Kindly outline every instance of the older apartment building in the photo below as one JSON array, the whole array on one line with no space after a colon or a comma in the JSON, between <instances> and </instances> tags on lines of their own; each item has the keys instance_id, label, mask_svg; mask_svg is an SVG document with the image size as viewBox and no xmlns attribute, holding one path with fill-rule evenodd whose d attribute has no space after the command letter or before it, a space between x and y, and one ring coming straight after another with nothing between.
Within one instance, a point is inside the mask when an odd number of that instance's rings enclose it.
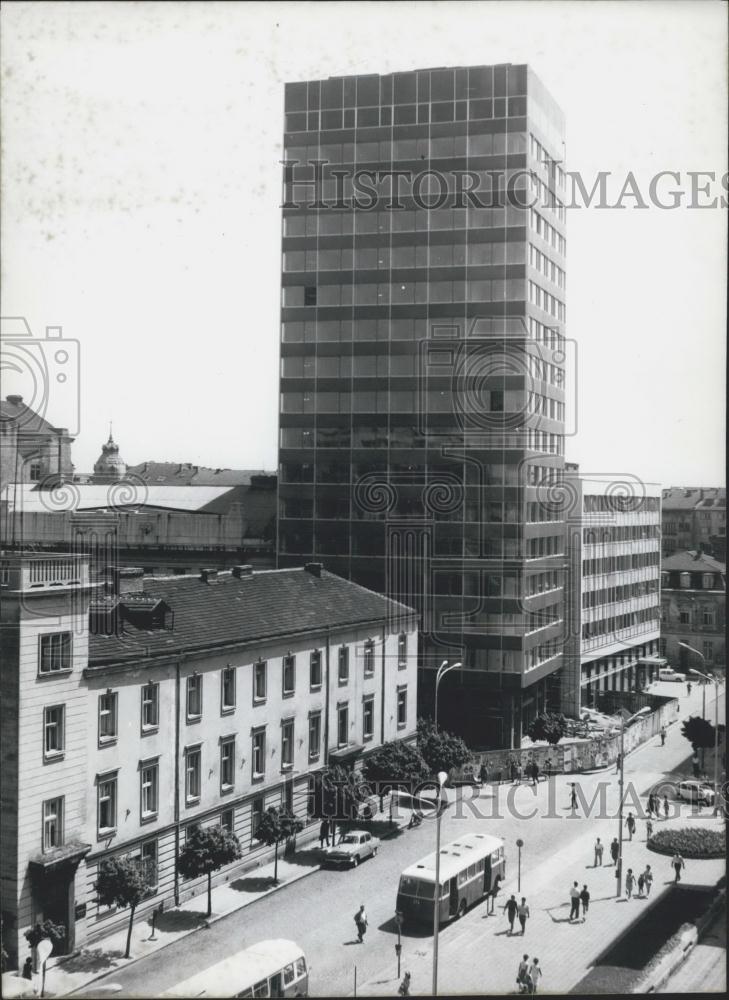
<instances>
[{"instance_id":1,"label":"older apartment building","mask_svg":"<svg viewBox=\"0 0 729 1000\"><path fill-rule=\"evenodd\" d=\"M353 763L387 740L412 737L416 726L417 630L413 611L310 564L305 568L255 573L249 567L192 577L148 579L129 570L119 572L114 595L89 582L88 564L81 558L15 554L3 558L2 685L2 909L5 947L17 958L26 928L47 917L67 927L67 949L106 933L127 919L128 914L98 907L94 886L101 860L115 854L136 857L145 870L151 890L139 916L163 902L170 906L200 890L199 880L183 881L176 872L176 859L191 824L223 824L238 836L243 858L217 877L258 864L269 852L254 838L258 819L268 806L284 804L307 820L312 775L334 762Z\"/></svg>"},{"instance_id":2,"label":"older apartment building","mask_svg":"<svg viewBox=\"0 0 729 1000\"><path fill-rule=\"evenodd\" d=\"M655 677L665 661L660 654L660 558L661 488L626 476L619 482L608 476L580 475L576 465L568 464L569 510L567 517L570 542L569 631L562 693L564 710L575 716L583 705L594 706L599 692L610 690L640 690Z\"/></svg>"},{"instance_id":3,"label":"older apartment building","mask_svg":"<svg viewBox=\"0 0 729 1000\"><path fill-rule=\"evenodd\" d=\"M696 488L672 487L663 490L662 550L665 557L700 546L720 561L726 561L726 488Z\"/></svg>"},{"instance_id":4,"label":"older apartment building","mask_svg":"<svg viewBox=\"0 0 729 1000\"><path fill-rule=\"evenodd\" d=\"M674 554L662 561L662 650L672 666L684 671L692 667L701 670L726 670L726 566L699 548ZM682 641L698 651L699 657L680 645Z\"/></svg>"}]
</instances>

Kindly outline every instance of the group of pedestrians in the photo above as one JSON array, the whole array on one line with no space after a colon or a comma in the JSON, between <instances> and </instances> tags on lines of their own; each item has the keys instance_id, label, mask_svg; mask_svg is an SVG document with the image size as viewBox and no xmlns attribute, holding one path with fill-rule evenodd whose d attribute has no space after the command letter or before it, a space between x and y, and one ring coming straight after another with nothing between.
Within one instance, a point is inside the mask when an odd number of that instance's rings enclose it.
<instances>
[{"instance_id":1,"label":"group of pedestrians","mask_svg":"<svg viewBox=\"0 0 729 1000\"><path fill-rule=\"evenodd\" d=\"M582 909L582 914L581 919L584 923L589 908L590 894L587 884L583 884L582 890L579 889L578 881L575 881L569 891L570 899L570 912L569 921L580 919L580 906Z\"/></svg>"},{"instance_id":2,"label":"group of pedestrians","mask_svg":"<svg viewBox=\"0 0 729 1000\"><path fill-rule=\"evenodd\" d=\"M520 993L527 993L534 994L537 992L539 980L541 979L542 971L537 957L533 957L530 965L528 954L524 954L518 968L516 980Z\"/></svg>"},{"instance_id":3,"label":"group of pedestrians","mask_svg":"<svg viewBox=\"0 0 729 1000\"><path fill-rule=\"evenodd\" d=\"M524 936L527 921L530 916L530 910L525 897L522 897L520 903L517 902L516 897L512 894L501 909L506 912L509 925L509 937L514 933L514 924L517 916L521 927L521 935Z\"/></svg>"},{"instance_id":4,"label":"group of pedestrians","mask_svg":"<svg viewBox=\"0 0 729 1000\"><path fill-rule=\"evenodd\" d=\"M631 899L634 891L637 885L637 898L649 898L653 879L653 874L650 865L646 865L645 870L636 877L631 867L627 869L625 880L625 891L626 899Z\"/></svg>"},{"instance_id":5,"label":"group of pedestrians","mask_svg":"<svg viewBox=\"0 0 729 1000\"><path fill-rule=\"evenodd\" d=\"M653 814L659 820L662 808L664 818L668 819L670 811L670 805L666 794L663 795L663 799L661 804L659 795L650 791L646 808L649 819Z\"/></svg>"}]
</instances>

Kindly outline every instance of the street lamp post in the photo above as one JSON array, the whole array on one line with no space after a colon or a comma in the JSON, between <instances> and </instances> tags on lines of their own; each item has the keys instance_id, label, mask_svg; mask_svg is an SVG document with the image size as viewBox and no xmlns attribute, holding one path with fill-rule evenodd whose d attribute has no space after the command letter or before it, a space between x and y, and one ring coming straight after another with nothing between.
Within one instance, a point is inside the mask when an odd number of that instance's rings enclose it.
<instances>
[{"instance_id":1,"label":"street lamp post","mask_svg":"<svg viewBox=\"0 0 729 1000\"><path fill-rule=\"evenodd\" d=\"M719 706L719 682L713 675L707 674L690 667L690 673L694 674L701 677L706 681L711 681L714 685L715 700L714 753L713 783L714 793L713 815L717 815L718 809L718 744L719 724L718 720ZM679 645L694 653L700 657L705 668L706 662L704 655L698 650L686 643L680 642ZM703 685L704 697L704 713L703 717L705 718L705 685Z\"/></svg>"},{"instance_id":2,"label":"street lamp post","mask_svg":"<svg viewBox=\"0 0 729 1000\"><path fill-rule=\"evenodd\" d=\"M523 840L520 838L516 840L516 845L518 849L518 887L517 887L519 894L521 891L521 851L524 844Z\"/></svg>"},{"instance_id":3,"label":"street lamp post","mask_svg":"<svg viewBox=\"0 0 729 1000\"><path fill-rule=\"evenodd\" d=\"M400 978L401 970L401 953L402 949L401 940L401 930L403 922L403 915L401 911L396 911L395 919L396 917L398 941L395 947L397 959L397 977Z\"/></svg>"},{"instance_id":4,"label":"street lamp post","mask_svg":"<svg viewBox=\"0 0 729 1000\"><path fill-rule=\"evenodd\" d=\"M652 710L647 706L625 719L621 709L620 747L619 756L620 761L619 776L619 807L618 811L619 831L619 851L616 866L616 897L621 896L623 848L623 810L624 796L623 792L624 784L624 737L625 725L640 716L648 713Z\"/></svg>"},{"instance_id":5,"label":"street lamp post","mask_svg":"<svg viewBox=\"0 0 729 1000\"><path fill-rule=\"evenodd\" d=\"M432 995L437 997L438 967L438 941L440 901L441 897L440 888L440 851L441 807L441 795L443 786L447 778L447 773L442 771L437 774L438 790L436 802L436 842L434 900L433 931L434 939L433 948Z\"/></svg>"},{"instance_id":6,"label":"street lamp post","mask_svg":"<svg viewBox=\"0 0 729 1000\"><path fill-rule=\"evenodd\" d=\"M462 662L457 662L449 665L447 660L444 660L438 670L436 675L435 688L435 696L434 719L435 730L437 731L438 723L438 691L439 685L444 675L451 670L462 666Z\"/></svg>"}]
</instances>

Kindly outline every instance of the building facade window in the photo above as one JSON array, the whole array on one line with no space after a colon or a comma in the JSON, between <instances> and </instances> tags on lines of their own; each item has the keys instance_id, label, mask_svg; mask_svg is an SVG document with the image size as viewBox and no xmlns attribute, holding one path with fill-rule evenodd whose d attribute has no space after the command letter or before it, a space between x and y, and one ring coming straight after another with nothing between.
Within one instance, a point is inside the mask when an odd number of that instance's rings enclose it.
<instances>
[{"instance_id":1,"label":"building facade window","mask_svg":"<svg viewBox=\"0 0 729 1000\"><path fill-rule=\"evenodd\" d=\"M339 747L346 746L349 741L349 709L347 704L337 706L337 742Z\"/></svg>"},{"instance_id":2,"label":"building facade window","mask_svg":"<svg viewBox=\"0 0 729 1000\"><path fill-rule=\"evenodd\" d=\"M114 775L105 777L97 782L97 824L99 836L106 836L117 829L117 777Z\"/></svg>"},{"instance_id":3,"label":"building facade window","mask_svg":"<svg viewBox=\"0 0 729 1000\"><path fill-rule=\"evenodd\" d=\"M156 890L158 883L158 843L156 839L152 839L144 842L141 846L140 855L140 864L143 876L145 881L151 890Z\"/></svg>"},{"instance_id":4,"label":"building facade window","mask_svg":"<svg viewBox=\"0 0 729 1000\"><path fill-rule=\"evenodd\" d=\"M221 813L220 824L221 828L234 835L235 810L231 808L225 810Z\"/></svg>"},{"instance_id":5,"label":"building facade window","mask_svg":"<svg viewBox=\"0 0 729 1000\"><path fill-rule=\"evenodd\" d=\"M365 677L370 677L374 675L375 653L374 644L372 640L367 640L365 643L363 656L364 672Z\"/></svg>"},{"instance_id":6,"label":"building facade window","mask_svg":"<svg viewBox=\"0 0 729 1000\"><path fill-rule=\"evenodd\" d=\"M713 661L714 655L714 646L713 642L709 641L703 641L703 652L704 658L708 661Z\"/></svg>"},{"instance_id":7,"label":"building facade window","mask_svg":"<svg viewBox=\"0 0 729 1000\"><path fill-rule=\"evenodd\" d=\"M227 737L221 741L220 748L220 775L221 793L227 793L233 789L235 782L235 737Z\"/></svg>"},{"instance_id":8,"label":"building facade window","mask_svg":"<svg viewBox=\"0 0 729 1000\"><path fill-rule=\"evenodd\" d=\"M702 574L702 589L712 589L714 584L714 579L713 574Z\"/></svg>"},{"instance_id":9,"label":"building facade window","mask_svg":"<svg viewBox=\"0 0 729 1000\"><path fill-rule=\"evenodd\" d=\"M57 797L43 802L43 820L42 843L44 852L63 846L63 827L64 797Z\"/></svg>"},{"instance_id":10,"label":"building facade window","mask_svg":"<svg viewBox=\"0 0 729 1000\"><path fill-rule=\"evenodd\" d=\"M257 796L252 800L251 807L251 835L252 847L257 845L256 837L264 812L264 796Z\"/></svg>"},{"instance_id":11,"label":"building facade window","mask_svg":"<svg viewBox=\"0 0 729 1000\"><path fill-rule=\"evenodd\" d=\"M403 669L407 667L408 645L408 637L406 633L401 633L398 638L398 668Z\"/></svg>"},{"instance_id":12,"label":"building facade window","mask_svg":"<svg viewBox=\"0 0 729 1000\"><path fill-rule=\"evenodd\" d=\"M687 611L680 611L679 616L680 624L685 625L690 624L690 613Z\"/></svg>"},{"instance_id":13,"label":"building facade window","mask_svg":"<svg viewBox=\"0 0 729 1000\"><path fill-rule=\"evenodd\" d=\"M260 703L266 701L266 686L267 666L266 661L259 661L254 664L253 677L253 697L254 703Z\"/></svg>"},{"instance_id":14,"label":"building facade window","mask_svg":"<svg viewBox=\"0 0 729 1000\"><path fill-rule=\"evenodd\" d=\"M29 477L31 482L36 482L40 481L42 473L42 466L40 461L31 461L29 468Z\"/></svg>"},{"instance_id":15,"label":"building facade window","mask_svg":"<svg viewBox=\"0 0 729 1000\"><path fill-rule=\"evenodd\" d=\"M294 721L291 719L282 722L281 727L281 766L282 770L292 768L294 761Z\"/></svg>"},{"instance_id":16,"label":"building facade window","mask_svg":"<svg viewBox=\"0 0 729 1000\"><path fill-rule=\"evenodd\" d=\"M98 740L101 745L116 741L118 735L117 712L117 692L107 692L104 694L99 695L98 704Z\"/></svg>"},{"instance_id":17,"label":"building facade window","mask_svg":"<svg viewBox=\"0 0 729 1000\"><path fill-rule=\"evenodd\" d=\"M188 722L194 722L199 720L202 716L202 702L203 698L202 679L202 674L193 674L187 678L186 687L186 713Z\"/></svg>"},{"instance_id":18,"label":"building facade window","mask_svg":"<svg viewBox=\"0 0 729 1000\"><path fill-rule=\"evenodd\" d=\"M221 713L231 712L235 709L236 703L236 671L234 667L228 666L221 671Z\"/></svg>"},{"instance_id":19,"label":"building facade window","mask_svg":"<svg viewBox=\"0 0 729 1000\"><path fill-rule=\"evenodd\" d=\"M266 747L265 732L265 728L263 728L253 730L252 737L252 779L259 782L265 775L265 751Z\"/></svg>"},{"instance_id":20,"label":"building facade window","mask_svg":"<svg viewBox=\"0 0 729 1000\"><path fill-rule=\"evenodd\" d=\"M159 804L159 766L157 761L143 762L140 768L141 800L141 815L142 821L147 821L156 817L158 813Z\"/></svg>"},{"instance_id":21,"label":"building facade window","mask_svg":"<svg viewBox=\"0 0 729 1000\"><path fill-rule=\"evenodd\" d=\"M338 653L338 683L341 685L347 684L349 679L349 646L340 646Z\"/></svg>"},{"instance_id":22,"label":"building facade window","mask_svg":"<svg viewBox=\"0 0 729 1000\"><path fill-rule=\"evenodd\" d=\"M703 611L702 616L702 621L704 626L713 627L714 625L714 612L709 609Z\"/></svg>"},{"instance_id":23,"label":"building facade window","mask_svg":"<svg viewBox=\"0 0 729 1000\"><path fill-rule=\"evenodd\" d=\"M193 804L200 800L201 792L201 747L187 748L185 754L185 796L187 805Z\"/></svg>"},{"instance_id":24,"label":"building facade window","mask_svg":"<svg viewBox=\"0 0 729 1000\"><path fill-rule=\"evenodd\" d=\"M407 725L407 686L402 686L398 687L397 696L397 725L398 729L403 728Z\"/></svg>"},{"instance_id":25,"label":"building facade window","mask_svg":"<svg viewBox=\"0 0 729 1000\"><path fill-rule=\"evenodd\" d=\"M688 572L680 572L680 587L683 589L689 589L691 586L691 574Z\"/></svg>"},{"instance_id":26,"label":"building facade window","mask_svg":"<svg viewBox=\"0 0 729 1000\"><path fill-rule=\"evenodd\" d=\"M41 635L39 641L39 673L45 675L70 670L72 665L72 637L71 632L60 632Z\"/></svg>"},{"instance_id":27,"label":"building facade window","mask_svg":"<svg viewBox=\"0 0 729 1000\"><path fill-rule=\"evenodd\" d=\"M65 747L65 706L61 705L44 708L44 758L49 759L57 758L63 754Z\"/></svg>"},{"instance_id":28,"label":"building facade window","mask_svg":"<svg viewBox=\"0 0 729 1000\"><path fill-rule=\"evenodd\" d=\"M309 715L309 759L314 760L318 759L320 755L321 739L321 712L316 712Z\"/></svg>"},{"instance_id":29,"label":"building facade window","mask_svg":"<svg viewBox=\"0 0 729 1000\"><path fill-rule=\"evenodd\" d=\"M374 735L374 697L370 696L363 700L363 740L368 741L372 739Z\"/></svg>"},{"instance_id":30,"label":"building facade window","mask_svg":"<svg viewBox=\"0 0 729 1000\"><path fill-rule=\"evenodd\" d=\"M321 688L322 682L322 659L320 650L313 650L310 656L310 689L315 690Z\"/></svg>"},{"instance_id":31,"label":"building facade window","mask_svg":"<svg viewBox=\"0 0 729 1000\"><path fill-rule=\"evenodd\" d=\"M295 691L295 665L296 659L294 655L290 654L283 657L282 666L282 692L284 697L289 697L293 695Z\"/></svg>"},{"instance_id":32,"label":"building facade window","mask_svg":"<svg viewBox=\"0 0 729 1000\"><path fill-rule=\"evenodd\" d=\"M149 732L157 729L159 725L159 684L154 682L150 682L142 686L141 693L141 710L142 732Z\"/></svg>"}]
</instances>

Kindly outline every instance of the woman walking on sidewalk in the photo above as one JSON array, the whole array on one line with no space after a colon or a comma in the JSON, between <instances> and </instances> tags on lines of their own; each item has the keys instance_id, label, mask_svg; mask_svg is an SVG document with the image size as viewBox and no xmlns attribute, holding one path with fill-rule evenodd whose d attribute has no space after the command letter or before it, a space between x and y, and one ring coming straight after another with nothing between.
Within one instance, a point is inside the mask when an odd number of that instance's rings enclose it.
<instances>
[{"instance_id":1,"label":"woman walking on sidewalk","mask_svg":"<svg viewBox=\"0 0 729 1000\"><path fill-rule=\"evenodd\" d=\"M632 897L633 890L635 883L635 878L633 872L631 868L629 868L625 878L625 882L626 898L629 899Z\"/></svg>"},{"instance_id":2,"label":"woman walking on sidewalk","mask_svg":"<svg viewBox=\"0 0 729 1000\"><path fill-rule=\"evenodd\" d=\"M629 812L627 818L625 822L625 826L627 827L629 835L629 840L632 841L633 835L635 831L636 826L635 819L632 813L633 812Z\"/></svg>"},{"instance_id":3,"label":"woman walking on sidewalk","mask_svg":"<svg viewBox=\"0 0 729 1000\"><path fill-rule=\"evenodd\" d=\"M646 893L646 897L649 897L652 885L653 878L653 874L650 865L647 865L645 871L643 875L645 883Z\"/></svg>"},{"instance_id":4,"label":"woman walking on sidewalk","mask_svg":"<svg viewBox=\"0 0 729 1000\"><path fill-rule=\"evenodd\" d=\"M617 863L620 851L619 843L617 838L613 838L613 840L610 845L610 852L614 865L617 865Z\"/></svg>"},{"instance_id":5,"label":"woman walking on sidewalk","mask_svg":"<svg viewBox=\"0 0 729 1000\"><path fill-rule=\"evenodd\" d=\"M664 818L668 820L669 814L669 804L668 799L666 794L664 794L663 801L663 806Z\"/></svg>"},{"instance_id":6,"label":"woman walking on sidewalk","mask_svg":"<svg viewBox=\"0 0 729 1000\"><path fill-rule=\"evenodd\" d=\"M646 820L646 842L648 842L652 836L653 832L653 824L650 815Z\"/></svg>"},{"instance_id":7,"label":"woman walking on sidewalk","mask_svg":"<svg viewBox=\"0 0 729 1000\"><path fill-rule=\"evenodd\" d=\"M521 927L521 935L523 936L525 932L525 928L527 920L530 916L530 911L525 899L523 896L517 911L518 917Z\"/></svg>"},{"instance_id":8,"label":"woman walking on sidewalk","mask_svg":"<svg viewBox=\"0 0 729 1000\"><path fill-rule=\"evenodd\" d=\"M538 958L534 957L528 973L530 986L530 991L532 994L536 994L538 989L538 985L542 975L542 971L538 963Z\"/></svg>"}]
</instances>

